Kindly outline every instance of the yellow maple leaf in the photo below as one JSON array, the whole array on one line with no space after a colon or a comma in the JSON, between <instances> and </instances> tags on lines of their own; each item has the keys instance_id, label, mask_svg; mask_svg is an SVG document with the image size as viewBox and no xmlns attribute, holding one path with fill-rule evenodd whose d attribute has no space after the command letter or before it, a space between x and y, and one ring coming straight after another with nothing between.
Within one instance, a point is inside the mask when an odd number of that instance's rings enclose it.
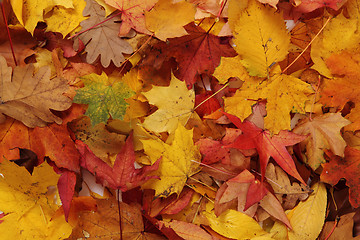
<instances>
[{"instance_id":1,"label":"yellow maple leaf","mask_svg":"<svg viewBox=\"0 0 360 240\"><path fill-rule=\"evenodd\" d=\"M19 167L14 163L7 161L3 161L0 165L0 211L5 212L5 217L0 219L4 221L0 224L1 240L26 239L65 239L71 234L72 228L65 220L63 216L52 218L59 206L55 204L53 196L49 195L49 191L48 187L52 186L56 186L59 177L48 164L45 163L34 169L32 177L24 167Z\"/></svg>"},{"instance_id":2,"label":"yellow maple leaf","mask_svg":"<svg viewBox=\"0 0 360 240\"><path fill-rule=\"evenodd\" d=\"M145 17L146 25L149 30L154 32L156 37L163 41L164 41L168 38L179 37L188 34L183 27L185 25L190 22L194 21L195 13L195 9L194 5L185 1L174 3L172 1L164 0L160 0L153 8L150 12L145 12Z\"/></svg>"},{"instance_id":3,"label":"yellow maple leaf","mask_svg":"<svg viewBox=\"0 0 360 240\"><path fill-rule=\"evenodd\" d=\"M55 6L50 16L45 17L44 21L46 22L47 26L46 31L58 32L62 34L64 39L68 34L72 32L79 26L81 22L87 18L82 15L83 11L87 3L83 0L77 0L73 2L73 8L66 8L62 6Z\"/></svg>"},{"instance_id":4,"label":"yellow maple leaf","mask_svg":"<svg viewBox=\"0 0 360 240\"><path fill-rule=\"evenodd\" d=\"M270 79L262 81L254 80L246 81L240 89L236 92L234 96L225 99L225 111L239 117L242 121L251 114L251 106L259 99L266 99L267 101L266 107L267 115L264 120L265 129L269 130L276 134L281 130L290 130L290 112L297 113L305 113L305 102L309 100L309 96L313 93L313 91L310 85L293 76L282 74L279 66L277 65L270 74Z\"/></svg>"},{"instance_id":5,"label":"yellow maple leaf","mask_svg":"<svg viewBox=\"0 0 360 240\"><path fill-rule=\"evenodd\" d=\"M195 100L195 94L193 90L188 90L185 82L178 80L173 74L171 80L169 87L164 87L154 86L150 91L143 93L150 103L158 107L158 110L149 116L145 118L143 126L149 130L156 132L166 132L172 133L177 127L179 122L184 125L185 125L191 115Z\"/></svg>"},{"instance_id":6,"label":"yellow maple leaf","mask_svg":"<svg viewBox=\"0 0 360 240\"><path fill-rule=\"evenodd\" d=\"M38 22L44 21L43 14L44 16L44 11L48 11L52 9L56 5L65 7L66 8L73 8L73 0L29 0L25 1L21 0L10 0L11 5L14 12L21 25L23 25L27 31L33 34L35 28Z\"/></svg>"},{"instance_id":7,"label":"yellow maple leaf","mask_svg":"<svg viewBox=\"0 0 360 240\"><path fill-rule=\"evenodd\" d=\"M141 140L144 146L145 153L149 156L152 162L154 162L160 158L161 158L159 169L152 174L158 176L161 178L159 179L151 179L141 186L145 189L155 189L156 193L156 197L167 197L174 193L180 194L188 178L200 171L199 164L201 157L201 155L198 149L193 142L193 130L188 130L179 123L177 128L175 131L173 141L171 145L164 142L158 139L154 140Z\"/></svg>"},{"instance_id":8,"label":"yellow maple leaf","mask_svg":"<svg viewBox=\"0 0 360 240\"><path fill-rule=\"evenodd\" d=\"M238 54L236 57L222 57L221 60L220 64L215 70L213 74L214 78L215 76L221 84L225 84L230 77L237 77L241 80L244 81L248 81L250 77L248 73L241 63L241 58Z\"/></svg>"},{"instance_id":9,"label":"yellow maple leaf","mask_svg":"<svg viewBox=\"0 0 360 240\"><path fill-rule=\"evenodd\" d=\"M290 44L290 37L281 13L276 11L276 9L264 5L255 0L250 0L247 8L239 14L239 18L236 20L230 20L234 22L234 29L233 29L235 49L242 59L241 61L251 76L256 76L263 77L268 76L270 69L273 64L282 60L286 57Z\"/></svg>"}]
</instances>

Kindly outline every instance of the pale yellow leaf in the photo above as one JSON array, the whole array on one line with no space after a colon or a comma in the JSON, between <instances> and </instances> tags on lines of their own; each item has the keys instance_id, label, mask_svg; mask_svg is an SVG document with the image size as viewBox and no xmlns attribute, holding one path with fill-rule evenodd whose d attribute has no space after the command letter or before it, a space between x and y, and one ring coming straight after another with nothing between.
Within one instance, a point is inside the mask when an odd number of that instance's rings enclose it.
<instances>
[{"instance_id":1,"label":"pale yellow leaf","mask_svg":"<svg viewBox=\"0 0 360 240\"><path fill-rule=\"evenodd\" d=\"M146 25L149 30L154 32L156 37L163 41L169 38L179 37L187 34L183 26L193 21L195 16L195 6L192 4L185 1L174 3L168 0L160 0L149 12L145 12L145 17Z\"/></svg>"},{"instance_id":2,"label":"pale yellow leaf","mask_svg":"<svg viewBox=\"0 0 360 240\"><path fill-rule=\"evenodd\" d=\"M327 203L327 193L325 185L322 183L316 183L312 188L314 191L309 197L306 201L299 203L295 208L290 211L290 217L288 213L288 217L293 228L293 229L288 231L289 240L315 240L320 233L324 223L325 219L325 215Z\"/></svg>"},{"instance_id":3,"label":"pale yellow leaf","mask_svg":"<svg viewBox=\"0 0 360 240\"><path fill-rule=\"evenodd\" d=\"M185 125L191 115L195 100L195 94L193 90L188 90L185 82L178 80L173 74L171 80L169 87L164 87L154 86L150 91L142 93L148 99L150 104L157 106L159 108L154 113L147 117L145 119L143 126L149 130L156 132L166 132L172 133L177 127L179 122L184 125Z\"/></svg>"},{"instance_id":4,"label":"pale yellow leaf","mask_svg":"<svg viewBox=\"0 0 360 240\"><path fill-rule=\"evenodd\" d=\"M237 21L235 22L233 32L235 39L234 38L235 49L239 54L241 56L243 65L248 71L251 76L265 77L269 75L270 68L276 63L284 59L288 53L288 51L290 44L290 37L281 13L269 6L265 6L257 1L255 0L251 0L246 10L241 12Z\"/></svg>"}]
</instances>

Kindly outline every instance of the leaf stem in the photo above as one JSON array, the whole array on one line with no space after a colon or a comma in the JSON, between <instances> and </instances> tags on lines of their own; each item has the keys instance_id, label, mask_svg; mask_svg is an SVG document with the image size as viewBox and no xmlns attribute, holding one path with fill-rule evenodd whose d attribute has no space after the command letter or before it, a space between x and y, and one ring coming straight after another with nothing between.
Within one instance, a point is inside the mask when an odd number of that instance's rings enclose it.
<instances>
[{"instance_id":1,"label":"leaf stem","mask_svg":"<svg viewBox=\"0 0 360 240\"><path fill-rule=\"evenodd\" d=\"M2 15L4 20L5 26L6 24L7 33L9 41L11 48L11 50L14 62L16 66L18 65L17 62L14 51L13 44L10 33L7 21L5 14L5 10L2 2L1 4L0 2L2 10Z\"/></svg>"},{"instance_id":2,"label":"leaf stem","mask_svg":"<svg viewBox=\"0 0 360 240\"><path fill-rule=\"evenodd\" d=\"M203 101L192 110L194 111L203 104L211 98L227 87L229 84L230 83L226 83L224 86L210 96Z\"/></svg>"},{"instance_id":3,"label":"leaf stem","mask_svg":"<svg viewBox=\"0 0 360 240\"><path fill-rule=\"evenodd\" d=\"M287 67L282 71L282 73L286 72L304 53L310 46L313 42L319 35L323 30L332 18L332 16L329 16L327 20L320 30L318 32L314 37L303 50Z\"/></svg>"},{"instance_id":4,"label":"leaf stem","mask_svg":"<svg viewBox=\"0 0 360 240\"><path fill-rule=\"evenodd\" d=\"M117 191L117 203L118 207L119 219L119 224L120 236L120 240L123 240L122 231L122 218L121 211L119 195L120 195L120 191L119 189L115 190Z\"/></svg>"}]
</instances>

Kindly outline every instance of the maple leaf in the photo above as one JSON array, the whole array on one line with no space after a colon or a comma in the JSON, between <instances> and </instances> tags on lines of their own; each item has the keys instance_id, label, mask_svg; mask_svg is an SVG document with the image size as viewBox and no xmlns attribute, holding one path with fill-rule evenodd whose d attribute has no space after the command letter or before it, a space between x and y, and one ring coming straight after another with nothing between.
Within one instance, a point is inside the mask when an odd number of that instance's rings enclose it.
<instances>
[{"instance_id":1,"label":"maple leaf","mask_svg":"<svg viewBox=\"0 0 360 240\"><path fill-rule=\"evenodd\" d=\"M164 0L160 0L149 12L145 12L146 25L149 30L154 32L155 37L159 38L160 40L164 41L168 38L180 37L188 34L183 27L185 25L194 20L195 12L195 8L192 3L185 2L181 2L173 3L170 1Z\"/></svg>"},{"instance_id":2,"label":"maple leaf","mask_svg":"<svg viewBox=\"0 0 360 240\"><path fill-rule=\"evenodd\" d=\"M205 73L211 74L219 64L221 56L228 57L233 57L237 54L232 47L227 42L223 43L220 38L207 32L200 27L195 26L192 22L184 27L188 34L179 38L168 39L169 43L160 43L155 46L158 53L155 63L155 67L161 65L164 60L174 57L178 65L178 69L174 73L176 77L186 82L188 88L189 90L196 81L196 76Z\"/></svg>"},{"instance_id":3,"label":"maple leaf","mask_svg":"<svg viewBox=\"0 0 360 240\"><path fill-rule=\"evenodd\" d=\"M251 0L246 10L241 12L236 20L234 20L234 29L233 29L235 49L242 59L241 61L246 69L248 70L250 75L254 76L265 77L269 75L270 68L277 62L279 62L285 58L288 52L290 41L290 36L287 30L283 19L280 13L276 13L276 10L272 8L264 6L255 0Z\"/></svg>"},{"instance_id":4,"label":"maple leaf","mask_svg":"<svg viewBox=\"0 0 360 240\"><path fill-rule=\"evenodd\" d=\"M141 187L145 189L151 188L156 190L156 197L167 197L174 193L180 194L188 178L200 171L199 167L199 163L201 156L197 148L194 144L192 139L193 135L193 130L188 130L179 123L177 128L174 133L174 138L171 145L165 143L158 139L154 140L153 139L147 140L141 140L144 146L145 154L149 156L152 162L154 162L161 157L159 168L152 174L159 176L161 179L151 179Z\"/></svg>"},{"instance_id":5,"label":"maple leaf","mask_svg":"<svg viewBox=\"0 0 360 240\"><path fill-rule=\"evenodd\" d=\"M20 24L24 26L26 30L33 34L38 22L44 21L43 15L45 10L51 9L55 6L61 6L67 8L73 8L73 1L71 0L44 1L40 0L20 1L22 0L12 0L10 2L13 10L15 14L20 23Z\"/></svg>"},{"instance_id":6,"label":"maple leaf","mask_svg":"<svg viewBox=\"0 0 360 240\"><path fill-rule=\"evenodd\" d=\"M290 112L296 113L305 113L305 105L306 101L310 100L309 96L313 93L313 91L310 85L293 76L282 74L279 66L275 66L270 76L270 79L261 81L253 79L246 81L242 86L235 94L235 95L224 100L225 106L225 111L238 117L243 120L251 114L251 107L255 104L254 100L263 99L267 99L266 107L267 115L264 120L265 128L276 134L281 130L290 130Z\"/></svg>"},{"instance_id":7,"label":"maple leaf","mask_svg":"<svg viewBox=\"0 0 360 240\"><path fill-rule=\"evenodd\" d=\"M143 126L148 129L155 132L162 132L166 131L172 133L177 127L179 122L184 125L185 125L192 114L192 110L194 106L195 99L195 95L194 90L188 90L185 83L179 80L173 75L172 75L169 87L152 86L154 87L151 90L142 94L148 99L149 103L155 105L159 109L149 116L145 118Z\"/></svg>"},{"instance_id":8,"label":"maple leaf","mask_svg":"<svg viewBox=\"0 0 360 240\"><path fill-rule=\"evenodd\" d=\"M350 187L349 194L349 200L352 206L356 208L360 206L359 186L360 184L358 176L360 156L360 150L350 147L345 147L345 156L343 159L335 155L330 151L324 152L330 157L330 162L323 164L323 169L322 173L320 177L322 181L329 184L334 185L342 178L346 178L346 185Z\"/></svg>"},{"instance_id":9,"label":"maple leaf","mask_svg":"<svg viewBox=\"0 0 360 240\"><path fill-rule=\"evenodd\" d=\"M134 204L133 205L129 205L123 202L119 202L119 204L116 199L113 198L106 200L97 199L97 211L85 212L80 213L80 219L77 226L74 229L69 239L74 240L88 236L91 238L115 239L120 238L132 240L138 239L159 240L163 240L164 238L153 233L145 232L144 225L141 212L140 207ZM121 217L122 233L119 229L119 215L118 204L120 205L120 215Z\"/></svg>"},{"instance_id":10,"label":"maple leaf","mask_svg":"<svg viewBox=\"0 0 360 240\"><path fill-rule=\"evenodd\" d=\"M128 104L126 103L125 99L130 97L134 94L129 87L121 81L116 81L116 78L112 84L105 73L103 73L100 75L93 73L81 78L85 85L85 87L78 90L73 100L74 103L90 104L85 114L90 117L92 125L95 125L101 122L106 122L110 116L114 119L122 119L125 114L126 108Z\"/></svg>"},{"instance_id":11,"label":"maple leaf","mask_svg":"<svg viewBox=\"0 0 360 240\"><path fill-rule=\"evenodd\" d=\"M120 10L122 23L120 29L119 35L122 36L127 35L132 28L141 33L150 34L152 33L146 28L144 12L150 10L155 4L159 0L105 0L106 3L111 6Z\"/></svg>"},{"instance_id":12,"label":"maple leaf","mask_svg":"<svg viewBox=\"0 0 360 240\"><path fill-rule=\"evenodd\" d=\"M55 122L59 124L61 123L61 119L53 114L50 110L63 111L67 109L71 106L71 100L62 94L69 89L65 80L61 78L54 78L50 80L50 68L46 66L39 69L33 76L34 66L30 64L23 67L15 67L12 75L11 68L6 66L6 60L0 55L1 76L0 83L0 98L2 103L0 106L0 122L3 122L5 119L4 115L7 115L18 120L23 122L28 127L44 126L48 123Z\"/></svg>"},{"instance_id":13,"label":"maple leaf","mask_svg":"<svg viewBox=\"0 0 360 240\"><path fill-rule=\"evenodd\" d=\"M62 34L63 37L65 37L76 29L82 21L86 19L82 14L87 2L83 0L77 0L73 2L73 8L67 8L63 6L58 5L53 8L51 16L45 17L44 20L47 25L46 31L58 32Z\"/></svg>"},{"instance_id":14,"label":"maple leaf","mask_svg":"<svg viewBox=\"0 0 360 240\"><path fill-rule=\"evenodd\" d=\"M360 83L360 77L359 64L358 59L360 55L358 52L352 53L347 51L343 51L342 53L336 54L331 55L326 61L327 66L329 66L331 73L337 76L344 76L333 79L324 80L324 84L320 90L321 96L320 102L328 106L335 107L342 109L348 101L352 101L357 104L360 100L359 95L360 91L352 86Z\"/></svg>"},{"instance_id":15,"label":"maple leaf","mask_svg":"<svg viewBox=\"0 0 360 240\"><path fill-rule=\"evenodd\" d=\"M317 38L313 41L311 51L311 58L314 63L312 68L318 71L322 75L328 77L332 77L331 71L328 68L325 62L331 55L339 53L344 50L351 51L349 52L356 50L358 45L360 41L360 37L358 21L360 15L356 1L349 1L348 11L349 11L350 18L346 17L341 13L334 18L332 18L325 28Z\"/></svg>"},{"instance_id":16,"label":"maple leaf","mask_svg":"<svg viewBox=\"0 0 360 240\"><path fill-rule=\"evenodd\" d=\"M2 239L8 240L13 239L61 239L65 238L71 234L71 226L61 217L52 217L59 206L54 203L53 196L49 195L48 186L56 186L59 177L54 172L50 166L45 163L35 168L32 176L28 173L26 169L15 164L5 160L0 163L0 172L2 176L0 179L0 211L4 211L5 215L1 220L0 228Z\"/></svg>"},{"instance_id":17,"label":"maple leaf","mask_svg":"<svg viewBox=\"0 0 360 240\"><path fill-rule=\"evenodd\" d=\"M311 120L311 121L307 118L298 123L292 133L303 135L308 135L308 138L300 143L303 150L306 146L305 156L306 154L307 158L305 161L314 171L319 167L321 163L325 162L325 159L323 157L323 150L330 148L334 154L343 157L346 144L340 133L341 128L350 123L350 122L342 117L340 113L328 113L323 115L317 116Z\"/></svg>"},{"instance_id":18,"label":"maple leaf","mask_svg":"<svg viewBox=\"0 0 360 240\"><path fill-rule=\"evenodd\" d=\"M130 54L134 51L131 45L123 39L117 36L118 30L118 25L115 21L120 21L120 17L115 15L112 19L105 22L106 18L104 17L105 13L103 9L93 0L87 0L87 4L83 12L83 16L89 16L89 18L81 22L80 26L84 29L92 28L80 35L74 43L74 49L78 50L80 47L79 39L85 46L85 51L87 52L86 61L91 64L95 62L100 55L100 62L105 67L109 67L111 60L117 68L125 59L122 53ZM104 22L94 28L93 26L100 23L100 22Z\"/></svg>"},{"instance_id":19,"label":"maple leaf","mask_svg":"<svg viewBox=\"0 0 360 240\"><path fill-rule=\"evenodd\" d=\"M248 121L241 122L240 119L230 114L224 113L243 133L243 134L236 138L236 140L231 144L227 145L227 147L242 149L249 149L256 148L258 152L261 170L262 178L262 182L264 177L267 165L270 157L271 157L289 174L297 179L302 183L306 186L306 184L297 171L295 164L291 156L287 151L286 146L291 146L304 140L307 137L290 132L286 131L282 131L277 135L271 136L270 132L261 129L257 127L252 123Z\"/></svg>"},{"instance_id":20,"label":"maple leaf","mask_svg":"<svg viewBox=\"0 0 360 240\"><path fill-rule=\"evenodd\" d=\"M155 162L152 166L145 166L140 169L135 169L134 163L135 161L135 155L133 147L133 138L131 133L125 143L125 144L121 149L120 153L118 153L113 167L111 167L106 163L94 155L87 145L78 140L76 142L77 147L81 155L81 159L80 160L81 166L87 169L96 176L97 180L106 187L110 187L114 189L119 189L122 191L126 191L133 188L141 185L148 180L152 178L158 178L155 176L147 176L150 172L155 171L158 167L159 161Z\"/></svg>"}]
</instances>

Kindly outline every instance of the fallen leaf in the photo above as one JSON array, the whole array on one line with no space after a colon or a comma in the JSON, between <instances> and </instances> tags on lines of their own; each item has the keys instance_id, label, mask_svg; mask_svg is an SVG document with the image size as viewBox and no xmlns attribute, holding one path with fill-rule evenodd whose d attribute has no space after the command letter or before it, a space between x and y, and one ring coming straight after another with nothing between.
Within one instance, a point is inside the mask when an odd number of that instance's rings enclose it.
<instances>
[{"instance_id":1,"label":"fallen leaf","mask_svg":"<svg viewBox=\"0 0 360 240\"><path fill-rule=\"evenodd\" d=\"M191 176L200 171L199 164L201 156L197 148L194 144L192 139L193 135L193 130L188 130L179 123L177 128L174 133L174 138L171 145L164 142L158 139L141 140L144 146L145 154L149 156L152 162L154 162L161 157L160 164L158 170L153 173L153 175L159 176L160 179L152 179L142 185L142 188L147 189L155 189L156 193L156 197L167 197L174 193L180 194L186 182Z\"/></svg>"},{"instance_id":2,"label":"fallen leaf","mask_svg":"<svg viewBox=\"0 0 360 240\"><path fill-rule=\"evenodd\" d=\"M226 237L236 239L249 239L254 237L263 235L266 233L254 219L250 217L243 213L233 210L229 209L223 213L217 218L214 213L210 212L205 212L203 213L209 221L209 226L215 231Z\"/></svg>"},{"instance_id":3,"label":"fallen leaf","mask_svg":"<svg viewBox=\"0 0 360 240\"><path fill-rule=\"evenodd\" d=\"M235 20L233 32L235 39L234 38L235 49L242 59L241 61L251 76L255 76L264 77L268 76L271 68L275 63L279 62L285 58L288 52L290 41L290 36L287 30L283 19L280 13L276 11L276 9L262 5L257 0L251 0L245 11L240 12L237 19Z\"/></svg>"},{"instance_id":4,"label":"fallen leaf","mask_svg":"<svg viewBox=\"0 0 360 240\"><path fill-rule=\"evenodd\" d=\"M12 0L10 1L13 10L15 14L21 25L23 25L27 31L28 31L33 35L35 27L37 26L38 22L43 22L44 20L43 15L45 10L51 9L56 6L61 6L67 8L73 8L73 1L69 0L46 1L38 0L20 1L22 0Z\"/></svg>"},{"instance_id":5,"label":"fallen leaf","mask_svg":"<svg viewBox=\"0 0 360 240\"><path fill-rule=\"evenodd\" d=\"M360 236L353 237L354 218L353 220L353 218L355 214L356 213L352 212L339 217L341 218L337 224L333 221L327 221L324 226L322 231L319 237L319 240L326 240L324 239L333 240L356 240L360 239ZM334 228L335 223L336 227ZM329 236L328 238L326 237Z\"/></svg>"},{"instance_id":6,"label":"fallen leaf","mask_svg":"<svg viewBox=\"0 0 360 240\"><path fill-rule=\"evenodd\" d=\"M122 36L127 35L132 28L141 33L150 34L152 33L146 28L145 21L145 14L144 16L145 11L149 11L155 4L159 0L145 0L147 1L141 0L104 0L107 4L117 9L121 12L121 17L122 23L120 27L119 35Z\"/></svg>"},{"instance_id":7,"label":"fallen leaf","mask_svg":"<svg viewBox=\"0 0 360 240\"><path fill-rule=\"evenodd\" d=\"M186 82L188 89L191 89L196 80L196 76L204 73L211 74L219 64L221 56L228 57L233 57L237 54L227 41L223 41L217 36L210 34L200 27L199 27L191 23L184 27L188 34L179 38L168 39L169 43L164 43L162 42L155 46L157 51L155 52L156 56L155 66L158 68L164 60L174 57L178 64L178 68L174 73L176 77Z\"/></svg>"},{"instance_id":8,"label":"fallen leaf","mask_svg":"<svg viewBox=\"0 0 360 240\"><path fill-rule=\"evenodd\" d=\"M133 50L130 44L123 39L117 36L119 24L116 24L116 21L120 21L120 16L116 16L110 20L102 23L98 26L88 30L80 35L74 43L74 49L79 50L79 40L86 45L85 50L87 52L86 61L92 65L100 56L100 62L105 67L109 67L111 60L117 68L118 68L125 59L122 53L131 54ZM89 16L89 18L81 22L81 27L85 30L92 27L97 24L106 20L105 16L105 11L93 0L87 0L86 6L83 12L83 16Z\"/></svg>"},{"instance_id":9,"label":"fallen leaf","mask_svg":"<svg viewBox=\"0 0 360 240\"><path fill-rule=\"evenodd\" d=\"M301 0L301 3L297 6L296 7L296 11L307 13L307 12L311 12L319 8L326 7L327 7L331 8L335 10L339 10L347 1L348 0Z\"/></svg>"},{"instance_id":10,"label":"fallen leaf","mask_svg":"<svg viewBox=\"0 0 360 240\"><path fill-rule=\"evenodd\" d=\"M209 234L204 230L200 227L194 224L175 220L174 220L170 222L161 222L165 225L164 226L168 227L172 229L181 237L186 240L211 240L213 239L210 234Z\"/></svg>"},{"instance_id":11,"label":"fallen leaf","mask_svg":"<svg viewBox=\"0 0 360 240\"><path fill-rule=\"evenodd\" d=\"M323 156L323 149L330 149L336 155L343 157L346 144L340 133L340 129L351 122L341 116L341 113L327 113L322 115L314 117L310 120L306 118L297 124L292 133L303 135L309 135L308 138L300 143L302 150L306 149L305 154L307 157L304 161L315 171L322 163L326 162Z\"/></svg>"},{"instance_id":12,"label":"fallen leaf","mask_svg":"<svg viewBox=\"0 0 360 240\"><path fill-rule=\"evenodd\" d=\"M230 114L224 113L238 128L242 130L243 134L236 138L236 140L231 144L227 145L227 147L242 149L249 149L256 148L258 151L262 177L263 181L266 170L266 167L268 163L270 156L280 165L283 170L297 179L302 183L306 186L306 184L297 171L294 161L289 153L286 148L286 146L291 146L304 140L307 137L290 132L286 131L282 131L277 135L271 136L270 131L265 131L261 129L256 127L253 123L246 121L243 122L238 118Z\"/></svg>"},{"instance_id":13,"label":"fallen leaf","mask_svg":"<svg viewBox=\"0 0 360 240\"><path fill-rule=\"evenodd\" d=\"M168 38L180 37L188 34L183 27L190 22L194 21L195 13L195 9L194 5L185 1L174 3L170 1L164 0L160 0L149 12L145 12L146 25L148 29L154 33L155 37L159 38L160 40L164 41Z\"/></svg>"},{"instance_id":14,"label":"fallen leaf","mask_svg":"<svg viewBox=\"0 0 360 240\"><path fill-rule=\"evenodd\" d=\"M15 67L12 74L11 68L6 66L6 60L2 57L0 57L1 74L2 78L0 84L0 92L2 93L0 96L2 103L0 107L0 123L5 120L4 115L7 115L18 120L23 122L28 127L44 126L48 123L54 122L61 124L62 120L51 112L50 109L58 111L63 111L67 109L71 106L71 100L62 94L69 89L65 80L61 78L54 78L50 80L50 68L46 66L39 69L37 73L33 74L34 70L34 66L30 64L23 67Z\"/></svg>"},{"instance_id":15,"label":"fallen leaf","mask_svg":"<svg viewBox=\"0 0 360 240\"><path fill-rule=\"evenodd\" d=\"M283 170L279 167L274 165L275 164L270 163L267 167L265 176L268 182L272 187L275 195L285 209L292 209L297 205L298 199L302 201L306 199L311 191L310 187L305 185L301 183L300 184L295 182L291 183L289 178Z\"/></svg>"},{"instance_id":16,"label":"fallen leaf","mask_svg":"<svg viewBox=\"0 0 360 240\"><path fill-rule=\"evenodd\" d=\"M103 72L100 76L94 73L81 77L81 79L84 83L85 87L77 90L73 102L75 103L88 104L89 106L85 114L90 117L91 123L93 126L99 123L108 121L110 115L114 119L123 119L126 110L127 104L125 100L130 97L134 94L131 90L126 84L121 81L111 82L110 81L107 75Z\"/></svg>"},{"instance_id":17,"label":"fallen leaf","mask_svg":"<svg viewBox=\"0 0 360 240\"><path fill-rule=\"evenodd\" d=\"M117 153L124 144L126 136L119 134L111 132L106 128L105 124L101 123L94 126L91 125L91 121L87 116L83 116L68 123L69 129L74 133L76 138L86 144L95 155L104 161L108 160L110 155Z\"/></svg>"},{"instance_id":18,"label":"fallen leaf","mask_svg":"<svg viewBox=\"0 0 360 240\"><path fill-rule=\"evenodd\" d=\"M310 96L313 92L313 91L310 85L290 75L282 74L279 66L277 65L270 74L269 79L261 81L252 79L250 81L246 81L238 91L231 97L225 98L225 111L238 117L243 120L249 116L252 112L252 106L260 99L267 99L266 107L267 115L264 120L265 128L276 134L281 130L291 130L290 119L290 112L297 113L305 113L305 103L311 99Z\"/></svg>"},{"instance_id":19,"label":"fallen leaf","mask_svg":"<svg viewBox=\"0 0 360 240\"><path fill-rule=\"evenodd\" d=\"M142 93L148 99L149 103L154 105L159 108L154 113L147 117L145 119L143 126L149 130L156 132L166 132L173 133L178 126L178 123L185 125L192 114L192 110L194 106L195 98L195 94L193 90L188 90L185 83L179 80L174 76L172 74L170 85L167 87L154 86L150 91Z\"/></svg>"},{"instance_id":20,"label":"fallen leaf","mask_svg":"<svg viewBox=\"0 0 360 240\"><path fill-rule=\"evenodd\" d=\"M64 171L63 171L58 181L57 185L63 209L64 209L65 220L68 221L69 214L70 210L71 202L73 198L75 191L76 178L76 174L75 173L68 170Z\"/></svg>"},{"instance_id":21,"label":"fallen leaf","mask_svg":"<svg viewBox=\"0 0 360 240\"><path fill-rule=\"evenodd\" d=\"M320 233L324 223L326 209L327 203L327 193L325 185L322 183L316 183L312 188L314 192L312 193L306 201L300 203L293 209L287 214L293 229L288 231L288 236L289 240L316 239Z\"/></svg>"},{"instance_id":22,"label":"fallen leaf","mask_svg":"<svg viewBox=\"0 0 360 240\"><path fill-rule=\"evenodd\" d=\"M346 147L345 150L345 158L343 159L335 155L331 151L326 151L326 154L330 157L330 162L323 164L323 170L321 176L321 181L329 184L334 185L342 178L346 178L346 185L350 187L349 194L349 200L352 206L356 208L360 206L360 197L358 188L360 184L358 176L359 166L358 162L360 161L360 150L354 149L356 148Z\"/></svg>"},{"instance_id":23,"label":"fallen leaf","mask_svg":"<svg viewBox=\"0 0 360 240\"><path fill-rule=\"evenodd\" d=\"M0 165L0 172L2 177L0 179L0 211L4 211L5 215L1 220L3 221L0 225L0 230L2 233L2 239L8 240L15 239L50 239L54 240L67 238L71 233L71 227L62 216L54 218L52 218L59 206L54 203L54 198L49 193L48 187L52 186L56 186L59 177L52 169L49 165L45 163L35 168L32 176L28 173L26 169L15 164L5 160Z\"/></svg>"},{"instance_id":24,"label":"fallen leaf","mask_svg":"<svg viewBox=\"0 0 360 240\"><path fill-rule=\"evenodd\" d=\"M46 31L58 32L62 34L63 38L64 38L70 33L74 31L79 25L82 21L86 19L82 14L87 3L83 0L77 0L73 2L73 8L67 8L63 6L59 5L54 7L50 16L45 15L44 21L46 22L47 26Z\"/></svg>"},{"instance_id":25,"label":"fallen leaf","mask_svg":"<svg viewBox=\"0 0 360 240\"><path fill-rule=\"evenodd\" d=\"M86 144L78 140L76 142L77 147L81 155L80 162L82 167L90 171L103 186L108 187L115 189L119 189L122 191L126 191L143 184L150 179L157 178L156 174L152 176L146 176L150 173L156 170L159 166L159 160L151 166L145 166L139 169L135 169L134 163L135 161L135 155L134 151L133 146L132 134L131 133L121 150L117 156L113 167L111 167L106 163L100 159L95 156L91 151Z\"/></svg>"},{"instance_id":26,"label":"fallen leaf","mask_svg":"<svg viewBox=\"0 0 360 240\"><path fill-rule=\"evenodd\" d=\"M139 207L135 205L129 205L123 202L118 202L113 198L108 200L97 200L97 211L86 212L80 213L80 221L69 238L71 240L76 240L80 238L107 239L114 239L121 238L120 235L122 235L122 238L128 240L163 240L164 238L156 234L146 232L145 230L141 212ZM121 218L122 232L120 232L119 211ZM117 208L119 203L120 210Z\"/></svg>"}]
</instances>

